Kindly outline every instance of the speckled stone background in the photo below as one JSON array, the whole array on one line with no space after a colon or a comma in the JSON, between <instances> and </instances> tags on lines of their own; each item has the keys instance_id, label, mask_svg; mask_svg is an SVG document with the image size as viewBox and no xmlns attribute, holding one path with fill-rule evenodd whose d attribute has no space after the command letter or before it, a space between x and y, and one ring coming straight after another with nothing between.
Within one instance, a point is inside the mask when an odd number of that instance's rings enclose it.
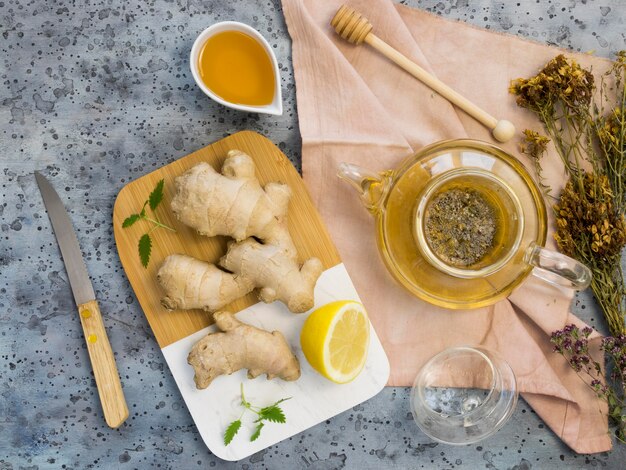
<instances>
[{"instance_id":1,"label":"speckled stone background","mask_svg":"<svg viewBox=\"0 0 626 470\"><path fill-rule=\"evenodd\" d=\"M481 468L502 469L606 467L624 468L626 445L596 456L575 455L561 443L524 402L520 403L511 422L495 436L476 446L452 447L433 443L416 428L409 414L408 389L390 387L370 401L238 463L226 463L210 454L197 432L121 268L113 241L111 214L115 196L127 182L233 132L249 128L270 137L299 166L300 149L289 41L278 0L155 0L149 1L93 0L78 1L0 0L0 358L0 468L235 468L369 469L388 468ZM259 29L274 47L282 72L285 112L282 117L241 114L214 104L197 89L188 70L188 54L194 38L204 27L221 20L241 20ZM626 4L624 0L478 1L437 1L403 2L450 18L552 44L606 56L626 46ZM55 239L32 174L37 168L50 177L71 212L105 318L131 412L123 428L111 431L103 421L79 321ZM575 311L602 331L606 328L590 297L584 294L576 298Z\"/></svg>"}]
</instances>

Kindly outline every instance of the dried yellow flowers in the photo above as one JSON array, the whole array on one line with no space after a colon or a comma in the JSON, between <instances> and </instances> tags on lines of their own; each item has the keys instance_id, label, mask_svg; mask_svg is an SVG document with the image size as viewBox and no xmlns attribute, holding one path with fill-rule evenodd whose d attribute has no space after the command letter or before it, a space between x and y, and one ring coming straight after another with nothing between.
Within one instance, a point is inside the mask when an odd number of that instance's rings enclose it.
<instances>
[{"instance_id":1,"label":"dried yellow flowers","mask_svg":"<svg viewBox=\"0 0 626 470\"><path fill-rule=\"evenodd\" d=\"M533 78L513 80L509 91L517 96L517 104L534 112L543 124L547 137L533 130L525 130L522 151L533 159L538 175L547 194L549 190L543 183L541 172L541 160L551 140L560 157L568 176L568 181L553 207L557 226L555 236L559 249L564 253L586 264L593 271L592 290L605 315L611 334L616 335L625 333L626 291L621 264L621 255L626 243L626 222L624 214L626 205L626 50L618 54L612 68L601 78L598 103L593 99L596 91L594 76L574 61L559 55L553 59Z\"/></svg>"},{"instance_id":2,"label":"dried yellow flowers","mask_svg":"<svg viewBox=\"0 0 626 470\"><path fill-rule=\"evenodd\" d=\"M539 113L549 112L551 114L555 111L559 102L573 108L580 106L589 106L593 97L594 83L594 78L591 72L581 68L575 61L569 61L562 55L558 55L553 59L535 76L528 79L518 79L512 82L509 91L517 96L517 104L522 107L527 108Z\"/></svg>"}]
</instances>

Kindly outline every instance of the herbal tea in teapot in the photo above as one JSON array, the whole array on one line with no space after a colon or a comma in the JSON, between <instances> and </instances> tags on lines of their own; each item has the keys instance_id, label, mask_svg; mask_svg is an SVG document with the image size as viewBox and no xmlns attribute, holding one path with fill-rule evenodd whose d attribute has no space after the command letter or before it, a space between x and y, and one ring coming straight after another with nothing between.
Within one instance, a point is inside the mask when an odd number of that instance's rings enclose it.
<instances>
[{"instance_id":1,"label":"herbal tea in teapot","mask_svg":"<svg viewBox=\"0 0 626 470\"><path fill-rule=\"evenodd\" d=\"M377 242L383 261L394 278L413 294L431 303L448 308L475 308L491 304L507 296L530 272L543 279L562 286L579 289L587 286L591 275L586 267L565 256L543 248L546 238L546 210L540 192L521 163L496 146L468 139L437 143L425 148L396 169L375 173L350 164L341 164L338 175L358 190L365 205L376 218Z\"/></svg>"},{"instance_id":2,"label":"herbal tea in teapot","mask_svg":"<svg viewBox=\"0 0 626 470\"><path fill-rule=\"evenodd\" d=\"M519 246L524 222L523 212L519 200L511 188L500 178L490 172L476 168L460 168L451 170L432 180L421 193L420 200L413 204L416 208L414 225L417 244L425 258L437 268L456 276L468 278L487 275L500 269L511 257Z\"/></svg>"},{"instance_id":3,"label":"herbal tea in teapot","mask_svg":"<svg viewBox=\"0 0 626 470\"><path fill-rule=\"evenodd\" d=\"M471 184L463 185L456 184L452 187L439 190L426 207L423 230L426 242L433 253L444 263L457 267L469 267L484 258L494 247L496 233L500 232L498 225L499 218L496 214L497 210L488 198Z\"/></svg>"}]
</instances>

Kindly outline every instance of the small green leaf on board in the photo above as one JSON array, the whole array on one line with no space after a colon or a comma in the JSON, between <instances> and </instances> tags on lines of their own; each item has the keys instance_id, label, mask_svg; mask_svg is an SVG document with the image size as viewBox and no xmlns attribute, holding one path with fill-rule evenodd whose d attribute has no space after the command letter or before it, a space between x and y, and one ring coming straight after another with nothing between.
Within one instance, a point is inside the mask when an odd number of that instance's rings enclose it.
<instances>
[{"instance_id":1,"label":"small green leaf on board","mask_svg":"<svg viewBox=\"0 0 626 470\"><path fill-rule=\"evenodd\" d=\"M274 405L261 409L259 413L259 418L267 420L272 422L279 423L285 423L286 419L284 413L281 408L276 405Z\"/></svg>"},{"instance_id":2,"label":"small green leaf on board","mask_svg":"<svg viewBox=\"0 0 626 470\"><path fill-rule=\"evenodd\" d=\"M224 442L225 446L229 445L232 440L239 430L242 424L241 420L240 419L232 422L227 428L224 434Z\"/></svg>"},{"instance_id":3,"label":"small green leaf on board","mask_svg":"<svg viewBox=\"0 0 626 470\"><path fill-rule=\"evenodd\" d=\"M251 442L257 440L260 435L262 427L263 429L264 424L263 422L259 422L256 427L254 433L251 435L250 440Z\"/></svg>"},{"instance_id":4,"label":"small green leaf on board","mask_svg":"<svg viewBox=\"0 0 626 470\"><path fill-rule=\"evenodd\" d=\"M152 240L148 234L144 234L140 239L138 245L139 256L141 261L142 265L147 268L150 259L152 244Z\"/></svg>"},{"instance_id":5,"label":"small green leaf on board","mask_svg":"<svg viewBox=\"0 0 626 470\"><path fill-rule=\"evenodd\" d=\"M141 216L138 214L132 214L123 221L122 227L125 228L132 226L133 224L139 220L140 220Z\"/></svg>"},{"instance_id":6,"label":"small green leaf on board","mask_svg":"<svg viewBox=\"0 0 626 470\"><path fill-rule=\"evenodd\" d=\"M163 199L164 179L161 179L157 184L154 190L150 193L149 198L149 202L150 208L154 211L158 206Z\"/></svg>"}]
</instances>

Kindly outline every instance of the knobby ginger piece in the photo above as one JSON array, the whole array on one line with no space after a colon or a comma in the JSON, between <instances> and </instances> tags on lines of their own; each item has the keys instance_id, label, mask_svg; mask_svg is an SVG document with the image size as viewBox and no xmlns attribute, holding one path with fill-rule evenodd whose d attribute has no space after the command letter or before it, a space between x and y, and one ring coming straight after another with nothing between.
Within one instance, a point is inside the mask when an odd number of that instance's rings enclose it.
<instances>
[{"instance_id":1,"label":"knobby ginger piece","mask_svg":"<svg viewBox=\"0 0 626 470\"><path fill-rule=\"evenodd\" d=\"M188 356L188 362L195 370L194 380L198 389L205 389L217 376L231 374L241 369L248 369L248 378L254 378L262 374L266 374L268 380L277 377L287 381L296 381L300 376L300 365L282 334L277 331L269 332L241 322L232 313L221 311L214 314L214 318L217 326L222 332L210 333L195 344Z\"/></svg>"},{"instance_id":2,"label":"knobby ginger piece","mask_svg":"<svg viewBox=\"0 0 626 470\"><path fill-rule=\"evenodd\" d=\"M260 288L259 297L262 301L269 303L279 299L294 313L300 313L305 312L314 307L314 300L313 293L316 282L323 270L321 262L316 258L309 259L301 267L287 254L279 246L262 244L251 238L241 242L229 244L227 253L220 261L220 265L229 271L238 273L244 278L251 280L254 286Z\"/></svg>"},{"instance_id":3,"label":"knobby ginger piece","mask_svg":"<svg viewBox=\"0 0 626 470\"><path fill-rule=\"evenodd\" d=\"M161 304L168 309L202 309L213 312L220 309L235 299L242 297L254 289L254 284L252 280L235 274L225 272L214 265L186 255L175 254L167 257L159 269L157 276L158 281L165 292L165 296L161 300Z\"/></svg>"},{"instance_id":4,"label":"knobby ginger piece","mask_svg":"<svg viewBox=\"0 0 626 470\"><path fill-rule=\"evenodd\" d=\"M297 255L286 224L286 216L292 190L284 183L269 183L263 189L255 175L255 165L251 157L238 150L230 150L220 173L207 163L200 163L193 167L175 180L176 194L171 203L171 207L178 219L186 225L209 237L218 235L229 236L238 241L254 236L266 243L280 246L293 256Z\"/></svg>"}]
</instances>

